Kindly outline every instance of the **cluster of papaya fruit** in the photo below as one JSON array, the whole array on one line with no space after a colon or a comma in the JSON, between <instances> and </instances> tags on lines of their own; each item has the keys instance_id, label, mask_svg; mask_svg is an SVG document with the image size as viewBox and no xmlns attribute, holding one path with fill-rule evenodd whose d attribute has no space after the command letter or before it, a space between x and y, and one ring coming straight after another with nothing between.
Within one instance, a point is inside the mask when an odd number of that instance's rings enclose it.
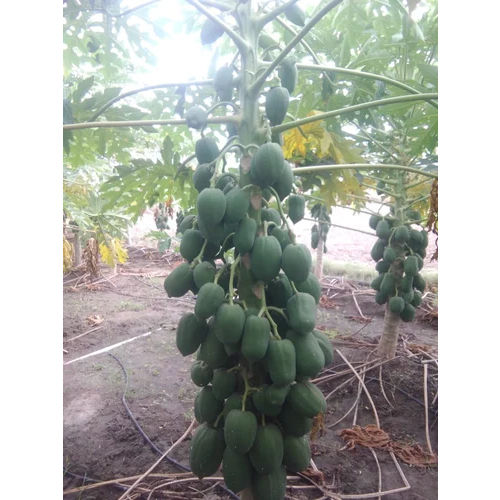
<instances>
[{"instance_id":1,"label":"cluster of papaya fruit","mask_svg":"<svg viewBox=\"0 0 500 500\"><path fill-rule=\"evenodd\" d=\"M376 290L375 301L381 305L387 303L390 311L394 314L398 314L403 321L409 322L414 319L416 309L421 303L426 283L420 272L423 268L428 242L428 234L424 229L418 230L413 228L411 222L420 218L419 214L411 210L404 216L410 223L405 223L400 219L391 215L384 217L377 215L371 215L369 222L370 227L375 230L378 238L371 251L372 258L377 262L376 269L379 274L372 282L371 287Z\"/></svg>"},{"instance_id":2,"label":"cluster of papaya fruit","mask_svg":"<svg viewBox=\"0 0 500 500\"><path fill-rule=\"evenodd\" d=\"M218 169L218 164L228 150L226 146L220 149L214 138L203 134L210 111L200 106L193 106L184 114L188 127L202 131L202 137L195 143L195 154L198 164L193 175L193 183L197 191L196 213L177 219L181 255L186 260L175 268L165 280L165 290L170 297L179 297L190 291L196 295L194 310L183 315L177 326L176 345L183 356L196 355L191 370L191 379L200 389L195 399L194 412L199 425L191 440L190 463L193 473L202 478L215 473L221 465L226 486L234 492L251 491L256 500L281 500L285 497L286 469L297 473L308 467L311 457L308 435L313 427L313 418L326 411L326 402L322 393L310 380L334 360L332 346L327 336L315 328L317 307L321 293L320 283L311 271L312 258L307 247L297 243L289 222L298 223L305 215L305 198L294 191L294 178L291 166L283 157L281 136L269 133L264 144L244 147L244 156L254 151L250 161L241 168L242 177ZM287 57L278 67L279 85L270 88L265 94L265 115L270 126L280 125L286 117L290 97L297 83L296 60ZM231 67L223 66L214 75L214 87L219 104L231 101L239 77L233 78ZM201 34L202 43L211 43L223 34L219 25L208 19L204 25ZM285 11L288 20L300 26L306 24L303 12L295 4ZM269 36L261 33L259 40L260 47L279 47ZM229 142L239 132L233 124L228 124Z\"/></svg>"},{"instance_id":3,"label":"cluster of papaya fruit","mask_svg":"<svg viewBox=\"0 0 500 500\"><path fill-rule=\"evenodd\" d=\"M188 215L178 221L178 231L182 234L179 251L185 260L169 274L164 284L169 297L179 297L191 290L196 296L194 311L185 314L179 321L176 336L177 347L183 356L197 353L191 372L192 381L201 388L195 400L195 416L200 424L193 437L190 455L191 470L200 478L215 473L222 462L226 485L235 492L251 487L256 499L284 498L286 470L299 471L308 467L311 456L307 435L311 430L314 416L326 410L326 402L321 392L309 381L333 360L332 346L326 335L315 329L316 310L321 294L320 282L311 272L311 255L306 246L296 243L282 208L286 198L289 218L296 223L304 216L305 199L293 192L293 173L277 143L264 143L252 157L249 174L252 183L248 187L261 193L261 206L258 210L250 201L249 188L239 186L236 176L222 173L217 178L207 175L203 183L197 180L197 215ZM212 139L202 137L194 147L200 165L209 164L218 156L218 147ZM260 307L248 307L239 290L248 285L249 281L260 289ZM266 198L275 198L279 211L269 207Z\"/></svg>"}]
</instances>

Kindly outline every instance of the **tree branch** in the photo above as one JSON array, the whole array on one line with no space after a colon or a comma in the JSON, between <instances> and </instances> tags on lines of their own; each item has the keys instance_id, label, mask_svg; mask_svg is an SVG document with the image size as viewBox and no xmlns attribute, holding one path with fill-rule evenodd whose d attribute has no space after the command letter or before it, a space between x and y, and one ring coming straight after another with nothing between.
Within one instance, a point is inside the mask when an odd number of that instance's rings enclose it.
<instances>
[{"instance_id":1,"label":"tree branch","mask_svg":"<svg viewBox=\"0 0 500 500\"><path fill-rule=\"evenodd\" d=\"M272 132L277 133L293 128L317 121L329 118L343 114L366 109L373 107L417 100L421 100L438 99L438 93L424 93L422 94L401 96L366 102L359 104L342 108L327 112L318 114L291 122L284 123L270 128Z\"/></svg>"},{"instance_id":2,"label":"tree branch","mask_svg":"<svg viewBox=\"0 0 500 500\"><path fill-rule=\"evenodd\" d=\"M158 125L184 125L187 123L185 119L171 119L169 120L146 120L124 121L112 121L90 122L67 124L63 125L63 130L71 130L91 128L106 128L129 127L140 127ZM223 116L221 117L213 117L207 119L207 124L222 124L233 123L237 124L239 121L239 116Z\"/></svg>"},{"instance_id":3,"label":"tree branch","mask_svg":"<svg viewBox=\"0 0 500 500\"><path fill-rule=\"evenodd\" d=\"M202 80L186 82L170 83L160 84L148 86L123 93L112 99L102 106L89 120L90 122L94 121L105 111L114 104L120 100L135 94L146 91L163 88L183 86L197 86L208 85L213 84L213 80L209 79L210 80Z\"/></svg>"},{"instance_id":4,"label":"tree branch","mask_svg":"<svg viewBox=\"0 0 500 500\"><path fill-rule=\"evenodd\" d=\"M230 6L221 2L209 0L200 0L201 3L205 5L210 6L217 8L222 11L226 11L231 10L232 6Z\"/></svg>"},{"instance_id":5,"label":"tree branch","mask_svg":"<svg viewBox=\"0 0 500 500\"><path fill-rule=\"evenodd\" d=\"M386 82L387 83L405 90L413 94L420 94L422 93L412 87L401 82L382 75L372 73L337 67L330 67L322 65L306 64L297 64L297 68L301 69L323 71L327 71L336 73L373 79ZM437 102L429 101L430 104L437 108Z\"/></svg>"},{"instance_id":6,"label":"tree branch","mask_svg":"<svg viewBox=\"0 0 500 500\"><path fill-rule=\"evenodd\" d=\"M215 15L213 14L204 6L197 0L185 0L192 5L214 22L220 26L228 35L234 42L239 49L241 50L247 47L247 42L237 33L228 26L220 19Z\"/></svg>"},{"instance_id":7,"label":"tree branch","mask_svg":"<svg viewBox=\"0 0 500 500\"><path fill-rule=\"evenodd\" d=\"M294 38L289 43L279 55L251 86L249 91L256 91L261 88L267 78L272 72L291 51L304 37L324 16L327 13L343 1L341 0L331 0L330 2L317 12Z\"/></svg>"},{"instance_id":8,"label":"tree branch","mask_svg":"<svg viewBox=\"0 0 500 500\"><path fill-rule=\"evenodd\" d=\"M301 44L311 56L317 64L321 64L320 60L315 52L304 39L300 41ZM297 35L297 32L280 18L276 18L276 21L280 24L291 33L295 36ZM327 72L326 71L322 73L332 87L334 85Z\"/></svg>"},{"instance_id":9,"label":"tree branch","mask_svg":"<svg viewBox=\"0 0 500 500\"><path fill-rule=\"evenodd\" d=\"M292 169L293 175L302 175L325 171L332 171L348 169L365 170L393 170L406 171L433 178L438 178L438 174L431 172L403 165L387 164L356 164L343 164L325 165L313 166L299 167Z\"/></svg>"},{"instance_id":10,"label":"tree branch","mask_svg":"<svg viewBox=\"0 0 500 500\"><path fill-rule=\"evenodd\" d=\"M257 20L257 28L259 32L265 25L281 14L289 7L297 2L299 0L289 0L289 1L278 7L272 11L264 15Z\"/></svg>"},{"instance_id":11,"label":"tree branch","mask_svg":"<svg viewBox=\"0 0 500 500\"><path fill-rule=\"evenodd\" d=\"M147 2L145 2L145 3L129 9L124 11L114 17L118 17L117 18L125 16L130 14L136 11L155 3L157 3L162 0L151 0Z\"/></svg>"}]
</instances>

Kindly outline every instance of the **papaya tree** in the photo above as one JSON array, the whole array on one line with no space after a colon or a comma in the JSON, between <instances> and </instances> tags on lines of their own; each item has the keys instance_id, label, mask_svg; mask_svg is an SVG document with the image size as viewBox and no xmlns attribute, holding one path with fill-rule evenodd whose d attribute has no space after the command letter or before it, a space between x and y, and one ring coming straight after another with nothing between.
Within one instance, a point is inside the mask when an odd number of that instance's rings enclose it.
<instances>
[{"instance_id":1,"label":"papaya tree","mask_svg":"<svg viewBox=\"0 0 500 500\"><path fill-rule=\"evenodd\" d=\"M395 171L420 173L422 169L405 165L349 161L292 167L283 154L283 132L346 116L352 119L356 112L369 112L385 106L437 101L437 92L425 92L385 76L354 70L355 77L387 82L405 93L365 100L370 93L355 92L356 102L297 118L289 113L302 69L322 75L332 83L331 73L340 73L343 69L319 64L298 65L299 43L306 48L305 38L320 21L338 12L342 0L323 1L307 17L296 0L281 2L185 0L204 17L200 33L201 44L209 45L223 38L234 46L234 63L218 68L211 83L213 92L189 106L182 119L99 121L65 124L66 132L113 127L186 126L197 138L189 156L180 162L169 152L159 166L153 162L151 169L176 166L176 173L171 176L172 185L185 174L183 183L192 183L195 210L179 219L178 229L181 236L180 253L185 260L170 273L163 284L169 297L180 297L191 291L197 296L193 312L186 313L177 324L176 345L183 356L195 355L190 377L200 389L193 404L198 426L191 442L190 463L193 473L202 478L215 473L221 465L226 485L244 498L281 499L285 497L286 471L299 472L307 468L312 457L308 437L315 417L326 412L326 401L320 390L310 381L334 359L330 341L314 327L321 289L318 280L311 271L312 259L307 246L298 243L293 226L304 217L305 203L304 190L317 189L331 206L331 186L355 179L358 190L362 171L368 177ZM293 34L281 37L277 49L269 26L293 23ZM110 180L118 200L124 192L119 175ZM228 136L222 143L219 126L224 125ZM143 178L136 186L142 190L149 182ZM197 162L194 172L188 165ZM401 204L394 215L404 210ZM346 68L343 74L354 74Z\"/></svg>"}]
</instances>

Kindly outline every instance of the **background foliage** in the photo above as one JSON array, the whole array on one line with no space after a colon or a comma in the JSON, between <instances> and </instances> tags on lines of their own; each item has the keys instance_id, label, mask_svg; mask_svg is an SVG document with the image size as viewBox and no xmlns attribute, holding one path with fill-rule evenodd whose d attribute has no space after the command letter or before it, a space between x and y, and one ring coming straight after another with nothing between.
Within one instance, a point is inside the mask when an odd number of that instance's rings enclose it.
<instances>
[{"instance_id":1,"label":"background foliage","mask_svg":"<svg viewBox=\"0 0 500 500\"><path fill-rule=\"evenodd\" d=\"M66 0L64 4L64 91L63 122L152 120L181 117L193 101L210 107L217 99L212 85L197 86L179 85L133 93L107 107L107 103L126 92L157 82L146 81L159 57L158 44L168 38L175 41L181 32L197 38L205 18L185 2L177 2L183 23L169 21L167 1L147 2L130 7L120 0ZM185 211L194 205L195 195L191 182L194 163L186 161L196 139L185 126L151 127L136 127L84 129L64 132L64 209L68 219L103 243L107 237L123 237L128 225L136 221L147 207L166 201ZM303 64L315 63L382 75L402 82L421 92L437 92L437 4L435 0L344 0L338 7L325 16L305 38L308 48L300 44L293 53L294 60ZM436 169L437 165L437 107L421 101L383 106L343 115L286 132L284 149L286 156L298 166L330 163L393 163ZM407 94L406 90L379 80L332 71L324 73L299 68L298 86L288 110L297 118L373 100ZM339 204L360 207L365 204L360 198L373 183L366 171L345 170L340 172L310 175L303 178L302 189L312 195L323 199L327 206ZM205 78L211 78L217 68L232 61L236 50L226 35L201 51L211 60ZM297 31L283 15L279 20L266 26L265 31L277 44L263 55L267 59L273 59ZM304 1L299 3L310 18L324 3ZM226 127L214 125L210 130L222 146L227 136ZM178 81L174 69L165 84ZM419 187L421 194L431 189L429 183ZM276 71L269 85L279 84ZM427 204L423 203L417 207L425 213ZM274 2L259 2L269 8ZM238 61L234 58L234 70L238 70ZM214 114L225 114L220 107Z\"/></svg>"}]
</instances>

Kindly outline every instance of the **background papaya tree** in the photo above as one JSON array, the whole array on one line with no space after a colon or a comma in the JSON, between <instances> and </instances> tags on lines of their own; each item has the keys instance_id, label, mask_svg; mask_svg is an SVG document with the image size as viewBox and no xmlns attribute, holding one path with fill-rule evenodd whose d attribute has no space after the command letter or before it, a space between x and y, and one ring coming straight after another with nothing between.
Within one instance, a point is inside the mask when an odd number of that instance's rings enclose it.
<instances>
[{"instance_id":1,"label":"background papaya tree","mask_svg":"<svg viewBox=\"0 0 500 500\"><path fill-rule=\"evenodd\" d=\"M304 14L293 0L284 3L185 1L206 17L201 29L201 43L213 43L222 38L231 40L234 57L221 86L219 68L210 86L199 92L197 102L190 105L184 118L163 118L111 121L103 120L66 124L63 128L76 134L87 129L160 126L187 127L199 131L194 155L166 153L162 159L147 165L151 170L177 164L174 180L191 175L197 188L196 211L182 230L181 253L186 260L168 276L164 286L169 296L181 296L190 289L198 293L194 312L183 316L177 330L177 344L183 356L199 351L194 377L203 388L195 400L195 414L201 424L192 441L191 466L200 478L216 471L227 452L230 457L224 461L224 478L230 487L248 497L284 497L286 476L281 462L291 470L305 469L310 457L307 440L286 431L284 439L274 417L297 412L304 422L325 410L324 397L306 379L315 375L326 363L332 347L314 332L317 291L310 279L311 258L308 249L296 243L291 221L299 222L302 191L323 192L323 203L332 205L330 185L347 185L349 176L356 180L350 189L369 189L375 180L391 184L390 172L436 177L421 160L403 156L400 165L364 156L365 161L354 162L333 156L334 163L289 167L283 156L281 133L324 121L330 137L344 137L346 126L356 121L350 133L357 136L363 126L368 134L377 128L392 136L406 129L407 114L415 106L436 109L437 93L379 74L327 65L306 42L316 26L327 21L335 36L345 33L355 21L366 31L377 31L377 18L390 16L389 11L401 9L396 20L406 19L408 38L416 29L402 4L368 2L359 10L358 3L335 0L322 2ZM322 96L324 111L302 113L290 106L290 94L300 97L294 72L309 71L325 79L335 90ZM108 191L131 204L126 191L134 181L142 200L149 180L133 174L125 183L118 169L107 185ZM294 34L284 26L276 50L272 41L258 44L264 35L270 36L281 15L301 29ZM358 41L342 42L343 53L357 59L368 52L373 37L367 38L361 48ZM197 150L200 142L206 146L210 138L218 148L209 160ZM260 341L251 333L248 348L239 344L244 330L265 332ZM396 199L410 186L402 180L394 192L379 186L379 190ZM333 78L338 73L362 83L341 83L337 89ZM223 402L235 389L238 397L225 415ZM414 146L412 135L415 127L404 132L403 143ZM223 130L230 136L225 145L216 140ZM387 95L375 95L381 88L377 81L388 85ZM278 305L270 305L275 285L278 289ZM188 165L191 158L200 160L194 174ZM298 208L292 218L291 199ZM265 366L252 364L265 358ZM211 260L223 262L216 269ZM311 56L315 64L302 62ZM419 127L428 132L428 122ZM302 177L302 187L293 177ZM395 60L408 59L399 53ZM219 425L225 430L222 442ZM427 110L420 117L425 123ZM257 475L251 479L252 466Z\"/></svg>"}]
</instances>

